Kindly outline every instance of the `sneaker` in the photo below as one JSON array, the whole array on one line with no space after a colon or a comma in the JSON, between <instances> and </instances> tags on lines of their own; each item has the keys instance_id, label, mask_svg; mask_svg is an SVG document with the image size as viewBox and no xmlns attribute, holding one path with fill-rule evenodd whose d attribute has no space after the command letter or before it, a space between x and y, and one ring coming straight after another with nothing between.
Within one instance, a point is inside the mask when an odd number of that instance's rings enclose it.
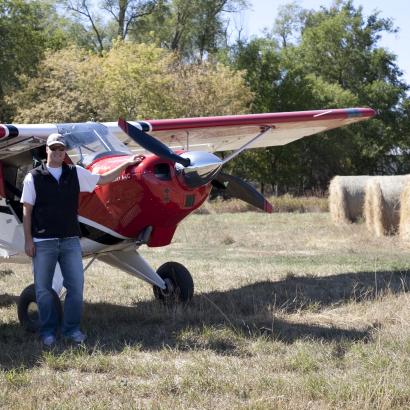
<instances>
[{"instance_id":1,"label":"sneaker","mask_svg":"<svg viewBox=\"0 0 410 410\"><path fill-rule=\"evenodd\" d=\"M69 335L66 336L66 339L77 344L81 344L82 343L86 340L87 336L82 332L79 330L77 330L75 331Z\"/></svg>"},{"instance_id":2,"label":"sneaker","mask_svg":"<svg viewBox=\"0 0 410 410\"><path fill-rule=\"evenodd\" d=\"M43 347L48 348L49 348L53 347L56 343L56 337L53 335L47 335L42 337L42 341Z\"/></svg>"}]
</instances>

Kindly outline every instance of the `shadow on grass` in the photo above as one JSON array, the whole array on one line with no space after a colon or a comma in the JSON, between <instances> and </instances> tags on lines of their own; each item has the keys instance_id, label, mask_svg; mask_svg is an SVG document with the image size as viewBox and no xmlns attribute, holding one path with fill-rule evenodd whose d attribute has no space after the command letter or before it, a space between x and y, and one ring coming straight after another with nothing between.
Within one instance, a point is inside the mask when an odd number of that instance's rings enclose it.
<instances>
[{"instance_id":1,"label":"shadow on grass","mask_svg":"<svg viewBox=\"0 0 410 410\"><path fill-rule=\"evenodd\" d=\"M7 294L4 294L0 295L0 308L4 307L8 307L14 304L17 304L18 298L18 296Z\"/></svg>"},{"instance_id":2,"label":"shadow on grass","mask_svg":"<svg viewBox=\"0 0 410 410\"><path fill-rule=\"evenodd\" d=\"M310 339L330 342L353 341L369 341L376 326L372 324L363 329L340 328L311 324L292 323L283 319L284 314L306 309L317 312L329 305L333 306L353 301L372 300L388 293L402 293L410 290L410 274L406 272L361 272L335 275L324 277L291 277L275 282L259 282L236 289L198 294L187 308L177 307L165 307L155 300L140 302L131 307L108 303L85 303L85 308L83 325L89 336L86 345L91 351L97 349L103 352L120 352L127 346L138 346L143 350L160 350L167 346L178 350L197 349L210 349L221 354L238 354L238 347L250 339L261 337L291 343L301 339ZM26 333L17 323L0 324L0 368L34 367L41 355L41 347L35 335ZM6 305L17 298L9 295L0 295L0 304ZM281 319L275 318L275 313L281 312Z\"/></svg>"},{"instance_id":3,"label":"shadow on grass","mask_svg":"<svg viewBox=\"0 0 410 410\"><path fill-rule=\"evenodd\" d=\"M308 309L316 311L331 305L337 305L352 301L360 302L366 300L372 300L389 293L404 293L410 291L410 272L404 271L345 273L344 274L316 277L311 276L305 277L290 276L285 279L274 282L269 281L256 283L226 292L213 292L208 295L216 305L227 303L226 298L231 299L239 313L247 313L252 307L256 313L267 306L284 312L291 313L302 310Z\"/></svg>"}]
</instances>

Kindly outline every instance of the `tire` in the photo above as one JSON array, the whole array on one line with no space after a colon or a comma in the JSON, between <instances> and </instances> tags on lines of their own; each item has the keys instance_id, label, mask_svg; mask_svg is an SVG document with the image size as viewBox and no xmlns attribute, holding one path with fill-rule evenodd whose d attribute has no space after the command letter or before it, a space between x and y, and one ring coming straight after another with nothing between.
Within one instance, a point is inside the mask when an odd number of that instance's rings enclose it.
<instances>
[{"instance_id":1,"label":"tire","mask_svg":"<svg viewBox=\"0 0 410 410\"><path fill-rule=\"evenodd\" d=\"M182 265L176 262L167 262L160 267L157 271L157 274L167 283L167 289L163 290L157 286L153 286L154 297L166 304L181 304L185 305L192 299L194 291L194 285L192 277L189 271Z\"/></svg>"},{"instance_id":2,"label":"tire","mask_svg":"<svg viewBox=\"0 0 410 410\"><path fill-rule=\"evenodd\" d=\"M19 298L17 306L17 310L18 316L20 323L27 331L32 332L36 332L40 329L40 324L37 305L36 301L35 288L33 283L23 290ZM62 316L62 307L60 299L56 292L52 289L52 293L59 321L61 324Z\"/></svg>"}]
</instances>

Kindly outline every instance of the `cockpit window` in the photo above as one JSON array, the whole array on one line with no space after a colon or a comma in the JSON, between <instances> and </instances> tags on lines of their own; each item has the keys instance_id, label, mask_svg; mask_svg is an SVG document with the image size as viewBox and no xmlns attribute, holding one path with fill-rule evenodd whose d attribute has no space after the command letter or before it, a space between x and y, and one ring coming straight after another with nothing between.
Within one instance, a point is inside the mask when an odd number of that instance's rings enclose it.
<instances>
[{"instance_id":1,"label":"cockpit window","mask_svg":"<svg viewBox=\"0 0 410 410\"><path fill-rule=\"evenodd\" d=\"M74 163L86 167L94 161L95 159L114 154L119 155L131 155L132 153L128 148L113 135L110 132L107 127L99 123L88 122L90 123L62 124L57 125L59 133L64 135L67 146L67 153Z\"/></svg>"}]
</instances>

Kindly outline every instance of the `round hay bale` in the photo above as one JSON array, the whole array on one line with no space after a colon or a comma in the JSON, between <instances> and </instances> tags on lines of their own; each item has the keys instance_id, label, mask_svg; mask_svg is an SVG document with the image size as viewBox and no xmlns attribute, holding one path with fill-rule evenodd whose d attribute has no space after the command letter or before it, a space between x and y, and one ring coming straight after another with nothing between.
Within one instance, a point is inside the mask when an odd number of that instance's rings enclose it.
<instances>
[{"instance_id":1,"label":"round hay bale","mask_svg":"<svg viewBox=\"0 0 410 410\"><path fill-rule=\"evenodd\" d=\"M400 223L400 209L401 195L407 182L409 181L409 176L405 175L399 176L381 176L373 178L366 183L365 194L365 207L364 212L367 228L377 236L393 235L397 233Z\"/></svg>"},{"instance_id":2,"label":"round hay bale","mask_svg":"<svg viewBox=\"0 0 410 410\"><path fill-rule=\"evenodd\" d=\"M410 181L406 183L406 184L401 195L400 223L399 232L400 237L403 241L410 242Z\"/></svg>"},{"instance_id":3,"label":"round hay bale","mask_svg":"<svg viewBox=\"0 0 410 410\"><path fill-rule=\"evenodd\" d=\"M336 224L339 225L355 222L363 216L364 194L366 184L369 179L374 178L371 176L336 176L331 181L329 187L329 209L332 221Z\"/></svg>"}]
</instances>

